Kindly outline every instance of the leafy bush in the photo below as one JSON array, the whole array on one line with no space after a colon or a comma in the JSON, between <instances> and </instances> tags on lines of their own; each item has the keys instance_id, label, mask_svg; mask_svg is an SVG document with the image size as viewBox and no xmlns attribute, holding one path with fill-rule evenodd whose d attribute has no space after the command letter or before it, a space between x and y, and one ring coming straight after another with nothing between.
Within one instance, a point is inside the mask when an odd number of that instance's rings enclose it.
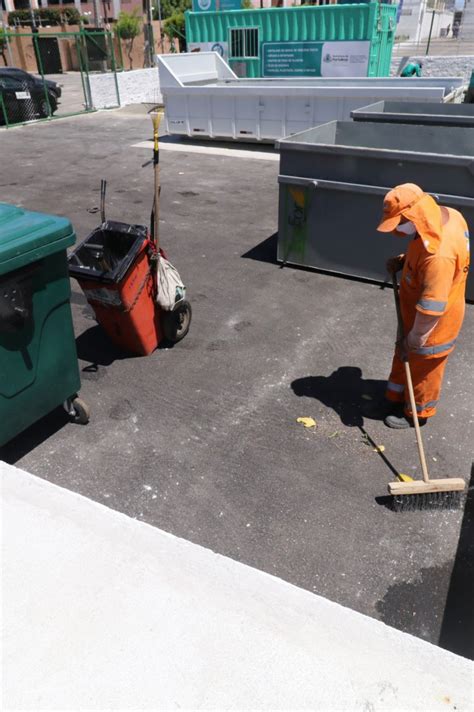
<instances>
[{"instance_id":1,"label":"leafy bush","mask_svg":"<svg viewBox=\"0 0 474 712\"><path fill-rule=\"evenodd\" d=\"M38 26L45 25L58 26L64 23L70 25L79 25L81 16L77 9L73 7L62 7L61 9L47 8L41 8L34 11L35 22ZM13 11L8 13L8 22L10 26L20 25L23 26L32 26L32 12L28 9L22 9Z\"/></svg>"},{"instance_id":2,"label":"leafy bush","mask_svg":"<svg viewBox=\"0 0 474 712\"><path fill-rule=\"evenodd\" d=\"M176 12L163 22L163 32L169 39L171 43L177 38L178 40L180 52L186 52L185 22L185 17L183 12Z\"/></svg>"},{"instance_id":3,"label":"leafy bush","mask_svg":"<svg viewBox=\"0 0 474 712\"><path fill-rule=\"evenodd\" d=\"M161 5L161 17L164 21L177 13L183 13L187 10L192 9L192 0L162 0ZM153 20L159 20L158 12L158 8L154 6L153 11Z\"/></svg>"},{"instance_id":4,"label":"leafy bush","mask_svg":"<svg viewBox=\"0 0 474 712\"><path fill-rule=\"evenodd\" d=\"M8 64L6 54L7 45L5 33L4 29L0 26L0 55L2 56L5 67Z\"/></svg>"}]
</instances>

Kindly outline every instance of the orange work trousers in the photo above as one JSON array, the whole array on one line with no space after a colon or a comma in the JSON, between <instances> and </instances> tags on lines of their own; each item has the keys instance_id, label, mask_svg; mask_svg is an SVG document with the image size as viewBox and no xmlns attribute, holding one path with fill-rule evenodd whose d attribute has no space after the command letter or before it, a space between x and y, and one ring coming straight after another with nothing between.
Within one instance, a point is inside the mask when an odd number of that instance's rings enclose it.
<instances>
[{"instance_id":1,"label":"orange work trousers","mask_svg":"<svg viewBox=\"0 0 474 712\"><path fill-rule=\"evenodd\" d=\"M429 358L425 356L409 353L409 361L418 416L424 418L435 416L440 394L445 369L448 359L448 354L438 358ZM407 416L412 416L409 394L406 382L404 363L395 352L385 397L392 402L404 403L404 411Z\"/></svg>"}]
</instances>

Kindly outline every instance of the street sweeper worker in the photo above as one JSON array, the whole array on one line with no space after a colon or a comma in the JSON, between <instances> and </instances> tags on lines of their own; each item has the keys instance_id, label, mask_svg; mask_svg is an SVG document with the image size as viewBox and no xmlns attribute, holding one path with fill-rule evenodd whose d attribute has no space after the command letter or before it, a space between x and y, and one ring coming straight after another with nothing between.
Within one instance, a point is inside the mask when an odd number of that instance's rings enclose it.
<instances>
[{"instance_id":1,"label":"street sweeper worker","mask_svg":"<svg viewBox=\"0 0 474 712\"><path fill-rule=\"evenodd\" d=\"M404 339L397 343L386 391L387 413L384 421L387 426L400 429L413 426L412 415L405 379L404 359L408 357L412 376L417 412L421 424L436 414L444 373L449 355L453 350L464 319L466 282L469 266L469 236L467 224L462 215L455 209L439 206L433 198L416 185L408 183L396 187L384 196L383 217L378 227L379 232L391 232L400 237L412 237L405 254L387 260L387 269L392 274L402 270L400 285L400 299L403 324Z\"/></svg>"},{"instance_id":2,"label":"street sweeper worker","mask_svg":"<svg viewBox=\"0 0 474 712\"><path fill-rule=\"evenodd\" d=\"M408 63L403 69L399 77L405 78L410 77L421 77L422 73L422 69L423 65L421 61L417 60Z\"/></svg>"}]
</instances>

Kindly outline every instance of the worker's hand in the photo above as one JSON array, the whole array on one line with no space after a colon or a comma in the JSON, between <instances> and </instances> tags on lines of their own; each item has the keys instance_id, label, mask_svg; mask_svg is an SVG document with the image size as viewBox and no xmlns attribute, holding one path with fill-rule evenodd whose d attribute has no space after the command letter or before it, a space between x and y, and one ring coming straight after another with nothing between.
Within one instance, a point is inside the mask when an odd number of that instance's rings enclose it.
<instances>
[{"instance_id":1,"label":"worker's hand","mask_svg":"<svg viewBox=\"0 0 474 712\"><path fill-rule=\"evenodd\" d=\"M404 254L392 257L387 260L386 267L389 274L395 274L403 268L404 263L405 259L405 255Z\"/></svg>"},{"instance_id":2,"label":"worker's hand","mask_svg":"<svg viewBox=\"0 0 474 712\"><path fill-rule=\"evenodd\" d=\"M409 347L406 339L399 339L396 343L396 353L399 359L404 362L408 360Z\"/></svg>"}]
</instances>

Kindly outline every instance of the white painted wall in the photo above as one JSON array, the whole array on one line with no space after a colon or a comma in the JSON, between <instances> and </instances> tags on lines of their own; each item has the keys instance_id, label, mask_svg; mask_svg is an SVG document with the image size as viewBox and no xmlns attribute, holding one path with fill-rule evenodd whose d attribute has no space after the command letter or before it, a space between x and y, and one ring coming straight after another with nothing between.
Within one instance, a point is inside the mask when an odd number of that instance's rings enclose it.
<instances>
[{"instance_id":1,"label":"white painted wall","mask_svg":"<svg viewBox=\"0 0 474 712\"><path fill-rule=\"evenodd\" d=\"M456 710L462 712L472 709L472 663L459 657L280 580L130 518L0 462L2 538L2 616L3 710L72 710L290 710L416 712Z\"/></svg>"},{"instance_id":2,"label":"white painted wall","mask_svg":"<svg viewBox=\"0 0 474 712\"><path fill-rule=\"evenodd\" d=\"M114 73L94 74L89 75L92 105L96 109L109 108L131 104L148 103L157 103L162 101L159 85L158 68L153 68L135 70L116 73L118 87L119 99L118 101Z\"/></svg>"},{"instance_id":3,"label":"white painted wall","mask_svg":"<svg viewBox=\"0 0 474 712\"><path fill-rule=\"evenodd\" d=\"M407 36L406 41L422 41L428 38L430 30L432 16L432 12L427 7L427 0L404 0L399 22L395 33L397 37L402 36ZM433 23L432 38L439 38L441 35L441 29L451 25L451 30L453 23L453 10L436 13Z\"/></svg>"}]
</instances>

